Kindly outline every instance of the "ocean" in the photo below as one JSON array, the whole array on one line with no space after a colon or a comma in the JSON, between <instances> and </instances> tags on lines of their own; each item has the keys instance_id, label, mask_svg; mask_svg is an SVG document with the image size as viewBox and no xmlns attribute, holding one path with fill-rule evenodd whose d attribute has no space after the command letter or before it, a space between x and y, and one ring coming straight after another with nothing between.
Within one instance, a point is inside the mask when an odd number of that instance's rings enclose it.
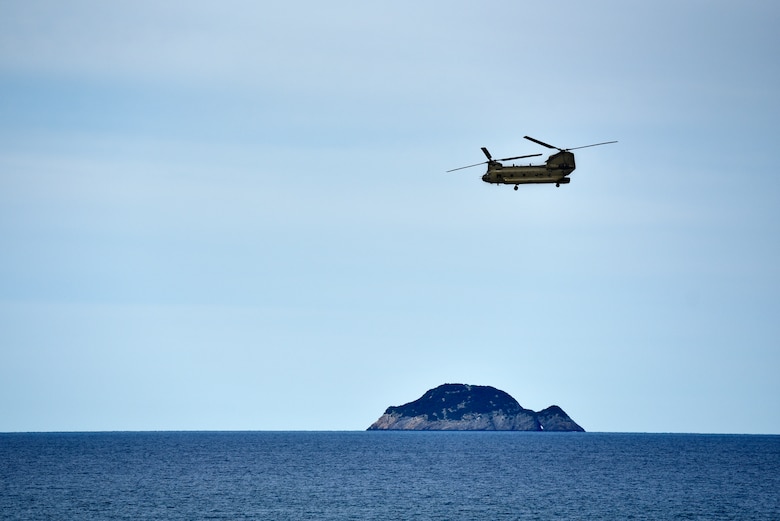
<instances>
[{"instance_id":1,"label":"ocean","mask_svg":"<svg viewBox=\"0 0 780 521\"><path fill-rule=\"evenodd\" d=\"M780 520L780 436L739 435L483 432L424 432L375 431L369 432L127 432L105 433L0 433L0 520L370 520L374 519L453 520Z\"/></svg>"}]
</instances>

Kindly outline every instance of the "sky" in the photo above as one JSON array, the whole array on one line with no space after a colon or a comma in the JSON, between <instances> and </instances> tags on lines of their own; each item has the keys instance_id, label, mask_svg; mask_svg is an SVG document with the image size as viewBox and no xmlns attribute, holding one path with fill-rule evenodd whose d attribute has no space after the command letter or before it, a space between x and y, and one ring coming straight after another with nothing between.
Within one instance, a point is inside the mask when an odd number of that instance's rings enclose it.
<instances>
[{"instance_id":1,"label":"sky","mask_svg":"<svg viewBox=\"0 0 780 521\"><path fill-rule=\"evenodd\" d=\"M537 2L498 0L485 2L205 1L0 0L0 431L211 430L364 430L390 406L405 404L444 382L490 385L507 392L528 410L558 405L589 432L780 433L780 189L775 162L780 128L780 5L773 1ZM496 186L481 182L484 166L444 173L483 160L482 145L497 157L551 152L522 138L527 135L565 149L615 139L619 143L576 150L577 166L569 185Z\"/></svg>"}]
</instances>

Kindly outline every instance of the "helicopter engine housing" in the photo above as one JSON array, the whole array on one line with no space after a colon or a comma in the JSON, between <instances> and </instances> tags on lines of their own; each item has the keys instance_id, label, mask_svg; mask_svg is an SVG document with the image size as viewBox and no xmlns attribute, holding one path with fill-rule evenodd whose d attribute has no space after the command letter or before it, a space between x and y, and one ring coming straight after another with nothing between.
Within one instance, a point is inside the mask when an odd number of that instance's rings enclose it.
<instances>
[{"instance_id":1,"label":"helicopter engine housing","mask_svg":"<svg viewBox=\"0 0 780 521\"><path fill-rule=\"evenodd\" d=\"M550 156L546 163L547 170L560 171L566 172L562 175L567 175L575 170L576 166L574 156L574 154L568 151L562 151Z\"/></svg>"}]
</instances>

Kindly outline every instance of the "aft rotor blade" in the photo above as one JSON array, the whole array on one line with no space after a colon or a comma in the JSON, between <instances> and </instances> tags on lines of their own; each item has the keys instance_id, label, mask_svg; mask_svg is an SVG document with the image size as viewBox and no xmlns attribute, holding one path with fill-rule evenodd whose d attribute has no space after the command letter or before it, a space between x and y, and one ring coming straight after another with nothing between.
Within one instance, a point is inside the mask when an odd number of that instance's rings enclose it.
<instances>
[{"instance_id":1,"label":"aft rotor blade","mask_svg":"<svg viewBox=\"0 0 780 521\"><path fill-rule=\"evenodd\" d=\"M446 171L446 173L473 167L488 163L487 161L485 162L483 162L458 168Z\"/></svg>"},{"instance_id":2,"label":"aft rotor blade","mask_svg":"<svg viewBox=\"0 0 780 521\"><path fill-rule=\"evenodd\" d=\"M498 161L508 161L516 159L517 159L540 156L543 154L539 153L538 154L534 154L524 155L506 158L501 159Z\"/></svg>"},{"instance_id":3,"label":"aft rotor blade","mask_svg":"<svg viewBox=\"0 0 780 521\"><path fill-rule=\"evenodd\" d=\"M617 143L617 141L608 141L610 142L605 142L588 145L584 146L576 147L568 149L566 150L572 150L585 148L603 145L608 144Z\"/></svg>"},{"instance_id":4,"label":"aft rotor blade","mask_svg":"<svg viewBox=\"0 0 780 521\"><path fill-rule=\"evenodd\" d=\"M550 145L534 138L528 136L524 136L524 138L548 148L553 149L561 150L560 148Z\"/></svg>"}]
</instances>

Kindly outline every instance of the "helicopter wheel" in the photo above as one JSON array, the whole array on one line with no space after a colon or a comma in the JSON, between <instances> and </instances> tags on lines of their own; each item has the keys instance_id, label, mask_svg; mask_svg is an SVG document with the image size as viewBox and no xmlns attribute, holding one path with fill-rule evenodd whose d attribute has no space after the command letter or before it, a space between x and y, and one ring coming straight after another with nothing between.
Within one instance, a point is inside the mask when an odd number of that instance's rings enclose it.
<instances>
[{"instance_id":1,"label":"helicopter wheel","mask_svg":"<svg viewBox=\"0 0 780 521\"><path fill-rule=\"evenodd\" d=\"M519 190L518 189L518 185L515 185L514 188L515 191Z\"/></svg>"},{"instance_id":2,"label":"helicopter wheel","mask_svg":"<svg viewBox=\"0 0 780 521\"><path fill-rule=\"evenodd\" d=\"M556 187L560 187L560 184L558 183L556 183Z\"/></svg>"}]
</instances>

